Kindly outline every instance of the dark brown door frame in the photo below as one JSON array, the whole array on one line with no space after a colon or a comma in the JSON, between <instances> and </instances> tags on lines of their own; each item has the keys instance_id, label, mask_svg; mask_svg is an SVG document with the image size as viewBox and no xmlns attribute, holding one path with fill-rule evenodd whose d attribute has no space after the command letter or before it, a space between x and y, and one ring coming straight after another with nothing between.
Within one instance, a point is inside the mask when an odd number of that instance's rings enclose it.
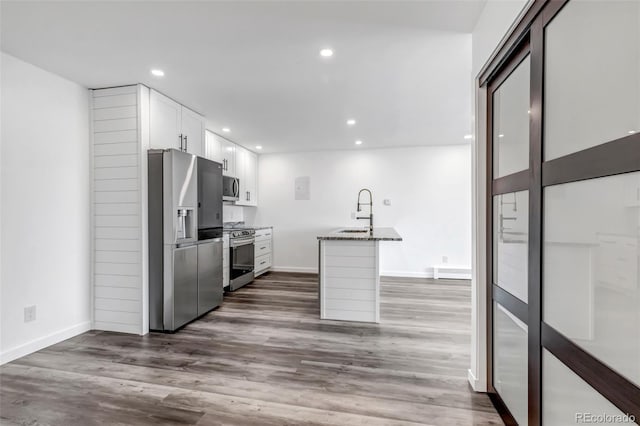
<instances>
[{"instance_id":1,"label":"dark brown door frame","mask_svg":"<svg viewBox=\"0 0 640 426\"><path fill-rule=\"evenodd\" d=\"M540 425L542 413L542 349L546 349L622 411L640 420L640 388L583 350L542 320L542 270L543 188L552 185L636 171L640 171L640 133L627 136L550 161L543 162L543 133L544 53L544 28L569 0L536 0L500 47L496 56L479 73L479 88L487 88L486 166L487 174L486 224L487 292L487 382L489 394L506 424L517 424L493 386L493 301L498 302L528 325L528 421L530 425ZM531 56L529 169L493 180L493 93L527 54ZM529 189L529 248L528 305L493 284L493 195Z\"/></svg>"},{"instance_id":2,"label":"dark brown door frame","mask_svg":"<svg viewBox=\"0 0 640 426\"><path fill-rule=\"evenodd\" d=\"M519 44L508 50L510 56L502 60L500 69L493 74L487 86L487 132L486 136L487 146L486 168L487 172L487 199L486 203L487 211L487 244L486 248L487 268L487 304L486 308L487 318L487 387L489 395L506 425L517 425L517 422L496 390L493 381L493 311L494 301L499 303L529 327L529 305L494 284L493 271L493 196L530 189L530 174L528 169L494 179L493 174L494 165L493 148L493 137L494 133L493 124L493 100L494 94L526 57L530 56L530 46L528 32L517 40Z\"/></svg>"}]
</instances>

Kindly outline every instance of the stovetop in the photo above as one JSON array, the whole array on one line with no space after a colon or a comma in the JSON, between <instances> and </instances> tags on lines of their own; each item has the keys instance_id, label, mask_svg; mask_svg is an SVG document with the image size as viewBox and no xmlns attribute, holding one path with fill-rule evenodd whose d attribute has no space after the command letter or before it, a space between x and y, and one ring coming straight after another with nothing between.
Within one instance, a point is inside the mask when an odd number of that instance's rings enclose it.
<instances>
[{"instance_id":1,"label":"stovetop","mask_svg":"<svg viewBox=\"0 0 640 426\"><path fill-rule=\"evenodd\" d=\"M230 238L242 238L251 237L255 235L255 230L253 229L247 229L229 228L230 234Z\"/></svg>"}]
</instances>

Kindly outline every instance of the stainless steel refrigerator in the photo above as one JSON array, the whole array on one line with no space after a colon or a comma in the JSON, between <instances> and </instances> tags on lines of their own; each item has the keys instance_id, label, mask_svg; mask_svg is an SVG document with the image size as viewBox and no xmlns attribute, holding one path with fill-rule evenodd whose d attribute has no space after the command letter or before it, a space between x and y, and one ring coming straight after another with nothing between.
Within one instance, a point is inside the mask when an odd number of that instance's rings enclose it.
<instances>
[{"instance_id":1,"label":"stainless steel refrigerator","mask_svg":"<svg viewBox=\"0 0 640 426\"><path fill-rule=\"evenodd\" d=\"M220 251L216 251L216 237L198 241L198 156L172 149L166 150L150 150L148 154L149 248L149 311L150 329L161 331L174 331L189 322L219 305L222 299L222 242L219 238Z\"/></svg>"},{"instance_id":2,"label":"stainless steel refrigerator","mask_svg":"<svg viewBox=\"0 0 640 426\"><path fill-rule=\"evenodd\" d=\"M198 312L199 316L220 305L223 298L223 242L222 238L223 230L223 187L222 164L197 156L198 218Z\"/></svg>"}]
</instances>

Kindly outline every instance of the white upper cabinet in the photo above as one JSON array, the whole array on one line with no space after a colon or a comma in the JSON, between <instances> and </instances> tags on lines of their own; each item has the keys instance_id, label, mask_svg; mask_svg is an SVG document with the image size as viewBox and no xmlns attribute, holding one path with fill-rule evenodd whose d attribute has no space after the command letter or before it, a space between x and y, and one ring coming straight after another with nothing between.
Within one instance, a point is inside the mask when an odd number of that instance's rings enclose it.
<instances>
[{"instance_id":1,"label":"white upper cabinet","mask_svg":"<svg viewBox=\"0 0 640 426\"><path fill-rule=\"evenodd\" d=\"M222 152L222 142L220 138L212 132L206 129L205 136L205 145L204 156L208 159L218 162L222 164L223 163Z\"/></svg>"},{"instance_id":2,"label":"white upper cabinet","mask_svg":"<svg viewBox=\"0 0 640 426\"><path fill-rule=\"evenodd\" d=\"M203 156L204 152L203 145L204 145L205 129L205 121L204 117L197 113L190 110L183 106L181 109L182 125L183 145L184 151L200 156Z\"/></svg>"},{"instance_id":3,"label":"white upper cabinet","mask_svg":"<svg viewBox=\"0 0 640 426\"><path fill-rule=\"evenodd\" d=\"M198 155L203 155L204 138L205 130L205 122L204 117L194 112L156 91L150 90L150 148L163 149L172 148Z\"/></svg>"},{"instance_id":4,"label":"white upper cabinet","mask_svg":"<svg viewBox=\"0 0 640 426\"><path fill-rule=\"evenodd\" d=\"M258 197L257 190L257 174L258 160L256 154L242 147L238 147L236 153L236 166L237 176L240 180L240 190L239 199L236 203L236 205L257 206Z\"/></svg>"},{"instance_id":5,"label":"white upper cabinet","mask_svg":"<svg viewBox=\"0 0 640 426\"><path fill-rule=\"evenodd\" d=\"M174 148L182 151L181 128L181 118L182 114L181 109L181 105L167 97L151 89L150 94L150 147L158 149Z\"/></svg>"},{"instance_id":6,"label":"white upper cabinet","mask_svg":"<svg viewBox=\"0 0 640 426\"><path fill-rule=\"evenodd\" d=\"M237 147L234 143L220 137L221 141L221 151L223 170L223 175L235 177L240 177L237 175L236 158L237 158L236 151Z\"/></svg>"}]
</instances>

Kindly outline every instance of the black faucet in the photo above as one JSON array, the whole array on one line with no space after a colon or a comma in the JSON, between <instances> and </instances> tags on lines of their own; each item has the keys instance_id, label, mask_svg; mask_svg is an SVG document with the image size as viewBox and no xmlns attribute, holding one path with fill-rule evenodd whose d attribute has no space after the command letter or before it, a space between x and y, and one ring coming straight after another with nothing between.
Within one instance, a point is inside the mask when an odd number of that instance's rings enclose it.
<instances>
[{"instance_id":1,"label":"black faucet","mask_svg":"<svg viewBox=\"0 0 640 426\"><path fill-rule=\"evenodd\" d=\"M360 217L356 217L356 219L369 219L370 224L369 225L369 230L370 234L373 234L373 215L372 208L373 204L372 199L372 194L370 190L365 188L366 189L361 189L358 194L357 208L357 212L361 212L361 205L368 204L369 204L370 208L370 214L367 216ZM370 198L369 203L361 203L360 198L363 191L365 191L369 193Z\"/></svg>"}]
</instances>

